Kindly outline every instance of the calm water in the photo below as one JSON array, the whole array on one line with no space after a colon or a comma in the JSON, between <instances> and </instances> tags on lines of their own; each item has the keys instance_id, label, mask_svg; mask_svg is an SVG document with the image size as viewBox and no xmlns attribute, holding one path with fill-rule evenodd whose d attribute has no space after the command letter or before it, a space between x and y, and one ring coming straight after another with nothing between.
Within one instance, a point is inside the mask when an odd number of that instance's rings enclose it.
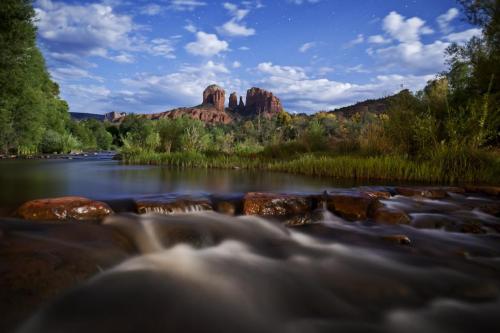
<instances>
[{"instance_id":1,"label":"calm water","mask_svg":"<svg viewBox=\"0 0 500 333\"><path fill-rule=\"evenodd\" d=\"M96 199L104 199L130 197L161 193L232 193L252 191L270 191L297 192L320 191L333 187L352 186L352 182L343 183L329 179L279 173L240 170L170 169L165 167L149 166L135 166L123 165L119 162L111 160L108 155L94 158L89 158L82 160L8 160L0 161L0 207L4 212L30 199L70 195L84 196Z\"/></svg>"}]
</instances>

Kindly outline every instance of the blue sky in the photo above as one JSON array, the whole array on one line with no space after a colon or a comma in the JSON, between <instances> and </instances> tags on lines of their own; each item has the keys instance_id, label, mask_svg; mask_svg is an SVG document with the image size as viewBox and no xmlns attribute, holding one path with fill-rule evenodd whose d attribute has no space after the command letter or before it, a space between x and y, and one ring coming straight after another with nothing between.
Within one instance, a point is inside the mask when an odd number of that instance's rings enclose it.
<instances>
[{"instance_id":1,"label":"blue sky","mask_svg":"<svg viewBox=\"0 0 500 333\"><path fill-rule=\"evenodd\" d=\"M261 0L235 1L193 0L103 0L99 1L39 0L34 3L37 13L38 41L53 77L61 86L62 96L68 101L72 112L103 113L113 111L141 113L158 112L181 106L192 106L200 103L203 89L210 84L220 84L228 93L235 91L242 95L253 85L273 91L281 99L286 110L293 112L312 112L331 109L367 99L386 96L404 88L419 89L445 67L444 49L452 42L460 43L481 32L465 23L455 0Z\"/></svg>"}]
</instances>

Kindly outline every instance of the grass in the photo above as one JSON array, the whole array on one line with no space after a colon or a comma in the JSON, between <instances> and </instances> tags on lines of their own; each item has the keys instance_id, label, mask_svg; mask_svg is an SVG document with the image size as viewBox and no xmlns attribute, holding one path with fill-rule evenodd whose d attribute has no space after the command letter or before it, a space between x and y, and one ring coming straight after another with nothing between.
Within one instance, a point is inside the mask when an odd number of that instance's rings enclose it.
<instances>
[{"instance_id":1,"label":"grass","mask_svg":"<svg viewBox=\"0 0 500 333\"><path fill-rule=\"evenodd\" d=\"M131 154L124 154L124 163L131 164L142 164L161 165L179 168L208 168L264 170L284 172L314 176L330 177L340 179L423 182L447 184L462 183L494 183L498 181L500 173L500 164L497 158L489 163L482 163L464 168L452 169L447 161L415 161L399 156L376 156L368 157L352 155L329 156L324 154L307 154L286 159L279 159L267 157L262 154L244 155L211 154L191 153L170 153L136 152Z\"/></svg>"}]
</instances>

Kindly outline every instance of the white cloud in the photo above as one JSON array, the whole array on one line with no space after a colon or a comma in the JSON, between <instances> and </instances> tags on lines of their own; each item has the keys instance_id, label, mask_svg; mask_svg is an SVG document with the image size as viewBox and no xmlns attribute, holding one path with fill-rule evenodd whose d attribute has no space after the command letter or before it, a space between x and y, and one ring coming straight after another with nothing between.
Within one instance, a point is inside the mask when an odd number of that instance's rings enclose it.
<instances>
[{"instance_id":1,"label":"white cloud","mask_svg":"<svg viewBox=\"0 0 500 333\"><path fill-rule=\"evenodd\" d=\"M387 44L391 42L391 40L390 39L386 39L384 36L380 35L373 35L368 38L368 42L374 44Z\"/></svg>"},{"instance_id":2,"label":"white cloud","mask_svg":"<svg viewBox=\"0 0 500 333\"><path fill-rule=\"evenodd\" d=\"M344 47L349 48L359 44L363 43L365 39L363 34L358 34L356 38L350 41L346 44L345 43Z\"/></svg>"},{"instance_id":3,"label":"white cloud","mask_svg":"<svg viewBox=\"0 0 500 333\"><path fill-rule=\"evenodd\" d=\"M425 21L417 17L413 17L408 19L394 11L388 15L384 18L383 23L383 29L392 37L397 40L401 42L412 42L419 41L421 35L433 33L433 30L425 25Z\"/></svg>"},{"instance_id":4,"label":"white cloud","mask_svg":"<svg viewBox=\"0 0 500 333\"><path fill-rule=\"evenodd\" d=\"M221 34L227 35L230 36L241 36L245 37L254 35L255 33L255 29L246 27L246 25L244 24L239 23L233 19L227 22L220 27L217 27L217 31Z\"/></svg>"},{"instance_id":5,"label":"white cloud","mask_svg":"<svg viewBox=\"0 0 500 333\"><path fill-rule=\"evenodd\" d=\"M59 67L50 69L50 73L53 78L57 81L62 82L66 82L84 79L89 79L94 80L99 82L103 82L104 80L102 77L92 74L88 71L83 69L72 66L67 66L65 67Z\"/></svg>"},{"instance_id":6,"label":"white cloud","mask_svg":"<svg viewBox=\"0 0 500 333\"><path fill-rule=\"evenodd\" d=\"M316 46L316 42L308 42L301 45L301 47L299 49L300 52L304 53L311 49L312 48Z\"/></svg>"},{"instance_id":7,"label":"white cloud","mask_svg":"<svg viewBox=\"0 0 500 333\"><path fill-rule=\"evenodd\" d=\"M228 50L229 44L225 41L218 39L217 35L213 34L209 34L199 30L196 34L196 41L186 44L185 48L188 52L194 55L206 56L208 57L216 55L220 53Z\"/></svg>"},{"instance_id":8,"label":"white cloud","mask_svg":"<svg viewBox=\"0 0 500 333\"><path fill-rule=\"evenodd\" d=\"M191 106L201 104L203 91L209 84L217 84L229 91L240 91L244 86L240 80L232 78L229 70L224 64L208 61L199 66L184 66L175 72L162 75L153 75L145 73L139 74L132 78L123 79L121 82L125 85L126 89L121 92L117 92L112 98L114 104L121 109L134 109L138 112L164 111L171 108L183 106ZM137 110L138 107L143 109Z\"/></svg>"},{"instance_id":9,"label":"white cloud","mask_svg":"<svg viewBox=\"0 0 500 333\"><path fill-rule=\"evenodd\" d=\"M282 66L274 65L270 63L262 63L257 67L264 76L259 83L263 88L273 91L283 102L285 109L296 112L315 112L321 110L330 110L338 107L352 104L356 102L372 98L380 98L381 96L393 94L404 88L415 90L423 88L428 80L432 79L434 75L424 75L420 76L410 75L383 75L375 77L370 83L362 84L358 84L334 81L323 78L319 79L314 79L307 76L304 69L298 67ZM301 73L298 75L290 75L290 72L295 73Z\"/></svg>"},{"instance_id":10,"label":"white cloud","mask_svg":"<svg viewBox=\"0 0 500 333\"><path fill-rule=\"evenodd\" d=\"M239 47L239 50L243 51L247 51L251 49L250 48L246 46L241 46L243 47Z\"/></svg>"},{"instance_id":11,"label":"white cloud","mask_svg":"<svg viewBox=\"0 0 500 333\"><path fill-rule=\"evenodd\" d=\"M232 67L235 68L239 68L241 67L241 63L239 61L235 61L232 63Z\"/></svg>"},{"instance_id":12,"label":"white cloud","mask_svg":"<svg viewBox=\"0 0 500 333\"><path fill-rule=\"evenodd\" d=\"M395 46L392 46L374 51L374 55L377 57L377 61L381 62L389 68L397 68L399 71L425 73L437 73L445 69L445 50L451 44L437 40L439 41L429 44L424 44L419 41L401 43Z\"/></svg>"},{"instance_id":13,"label":"white cloud","mask_svg":"<svg viewBox=\"0 0 500 333\"><path fill-rule=\"evenodd\" d=\"M238 36L245 37L254 35L257 32L252 28L248 28L242 20L249 14L250 10L248 9L243 9L234 4L226 2L222 5L228 12L232 18L221 26L217 27L217 31L221 34L235 37Z\"/></svg>"},{"instance_id":14,"label":"white cloud","mask_svg":"<svg viewBox=\"0 0 500 333\"><path fill-rule=\"evenodd\" d=\"M448 34L450 35L445 36L445 39L451 42L459 43L463 43L468 41L469 40L474 37L479 37L483 34L482 33L481 29L475 28L474 28L460 32L454 33Z\"/></svg>"},{"instance_id":15,"label":"white cloud","mask_svg":"<svg viewBox=\"0 0 500 333\"><path fill-rule=\"evenodd\" d=\"M270 74L272 76L286 77L291 80L301 80L307 78L305 71L301 67L283 66L274 65L270 62L267 62L258 64L257 69L262 73Z\"/></svg>"},{"instance_id":16,"label":"white cloud","mask_svg":"<svg viewBox=\"0 0 500 333\"><path fill-rule=\"evenodd\" d=\"M38 33L41 38L48 46L52 50L56 52L61 50L67 53L74 53L84 55L101 52L105 49L123 50L130 46L130 34L134 29L132 18L130 16L117 14L113 11L112 7L100 4L92 4L84 6L66 4L49 0L37 1L36 9Z\"/></svg>"},{"instance_id":17,"label":"white cloud","mask_svg":"<svg viewBox=\"0 0 500 333\"><path fill-rule=\"evenodd\" d=\"M459 14L459 10L455 8L450 8L447 12L439 16L436 20L439 26L441 31L444 33L448 33L452 31L453 30L451 26L449 25Z\"/></svg>"},{"instance_id":18,"label":"white cloud","mask_svg":"<svg viewBox=\"0 0 500 333\"><path fill-rule=\"evenodd\" d=\"M231 3L227 3L227 2L223 4L223 7L229 11L230 15L234 17L235 20L240 21L248 15L249 11L248 9L242 9L237 6L237 5Z\"/></svg>"},{"instance_id":19,"label":"white cloud","mask_svg":"<svg viewBox=\"0 0 500 333\"><path fill-rule=\"evenodd\" d=\"M322 0L287 0L288 2L298 5L310 3L312 4L320 2Z\"/></svg>"},{"instance_id":20,"label":"white cloud","mask_svg":"<svg viewBox=\"0 0 500 333\"><path fill-rule=\"evenodd\" d=\"M173 59L177 57L173 54L174 50L175 50L172 44L172 43L173 42L168 39L160 38L156 38L158 39L153 39L149 48L149 53L150 53L156 56L161 56L169 59Z\"/></svg>"},{"instance_id":21,"label":"white cloud","mask_svg":"<svg viewBox=\"0 0 500 333\"><path fill-rule=\"evenodd\" d=\"M115 56L107 56L108 59L115 61L119 63L133 63L135 60L134 56L128 53L122 53Z\"/></svg>"},{"instance_id":22,"label":"white cloud","mask_svg":"<svg viewBox=\"0 0 500 333\"><path fill-rule=\"evenodd\" d=\"M192 11L200 7L208 5L207 4L207 3L203 1L193 0L171 0L169 8L178 11Z\"/></svg>"},{"instance_id":23,"label":"white cloud","mask_svg":"<svg viewBox=\"0 0 500 333\"><path fill-rule=\"evenodd\" d=\"M162 8L160 5L156 4L150 4L145 6L140 9L140 13L144 15L153 16L160 14L162 12Z\"/></svg>"},{"instance_id":24,"label":"white cloud","mask_svg":"<svg viewBox=\"0 0 500 333\"><path fill-rule=\"evenodd\" d=\"M188 23L185 27L184 25L184 29L188 31L188 32L195 33L197 30L196 26L190 22L191 23Z\"/></svg>"},{"instance_id":25,"label":"white cloud","mask_svg":"<svg viewBox=\"0 0 500 333\"><path fill-rule=\"evenodd\" d=\"M65 60L72 64L85 63L84 57L95 56L100 57L121 63L132 63L135 59L131 52L142 52L152 55L170 58L174 57L172 44L165 39L157 39L150 41L139 33L139 28L135 25L131 16L116 13L111 6L97 3L83 6L48 0L39 0L36 7L38 34L43 44L49 51L48 56L55 55L55 59L61 62ZM159 45L158 41L162 41Z\"/></svg>"},{"instance_id":26,"label":"white cloud","mask_svg":"<svg viewBox=\"0 0 500 333\"><path fill-rule=\"evenodd\" d=\"M358 64L358 65L350 67L349 66L346 70L347 73L370 73L370 71L366 69L365 68L363 64Z\"/></svg>"}]
</instances>

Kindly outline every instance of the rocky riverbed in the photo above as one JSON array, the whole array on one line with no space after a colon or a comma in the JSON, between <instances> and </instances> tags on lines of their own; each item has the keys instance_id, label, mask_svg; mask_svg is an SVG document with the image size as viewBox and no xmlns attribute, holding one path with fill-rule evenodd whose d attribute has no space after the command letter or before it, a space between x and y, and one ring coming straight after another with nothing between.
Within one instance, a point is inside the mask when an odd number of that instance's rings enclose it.
<instances>
[{"instance_id":1,"label":"rocky riverbed","mask_svg":"<svg viewBox=\"0 0 500 333\"><path fill-rule=\"evenodd\" d=\"M0 222L0 313L0 331L39 332L180 332L340 332L447 331L470 332L500 330L500 284L500 187L469 186L465 187L363 187L312 193L247 193L179 195L169 194L98 201L81 197L48 198L26 202Z\"/></svg>"}]
</instances>

